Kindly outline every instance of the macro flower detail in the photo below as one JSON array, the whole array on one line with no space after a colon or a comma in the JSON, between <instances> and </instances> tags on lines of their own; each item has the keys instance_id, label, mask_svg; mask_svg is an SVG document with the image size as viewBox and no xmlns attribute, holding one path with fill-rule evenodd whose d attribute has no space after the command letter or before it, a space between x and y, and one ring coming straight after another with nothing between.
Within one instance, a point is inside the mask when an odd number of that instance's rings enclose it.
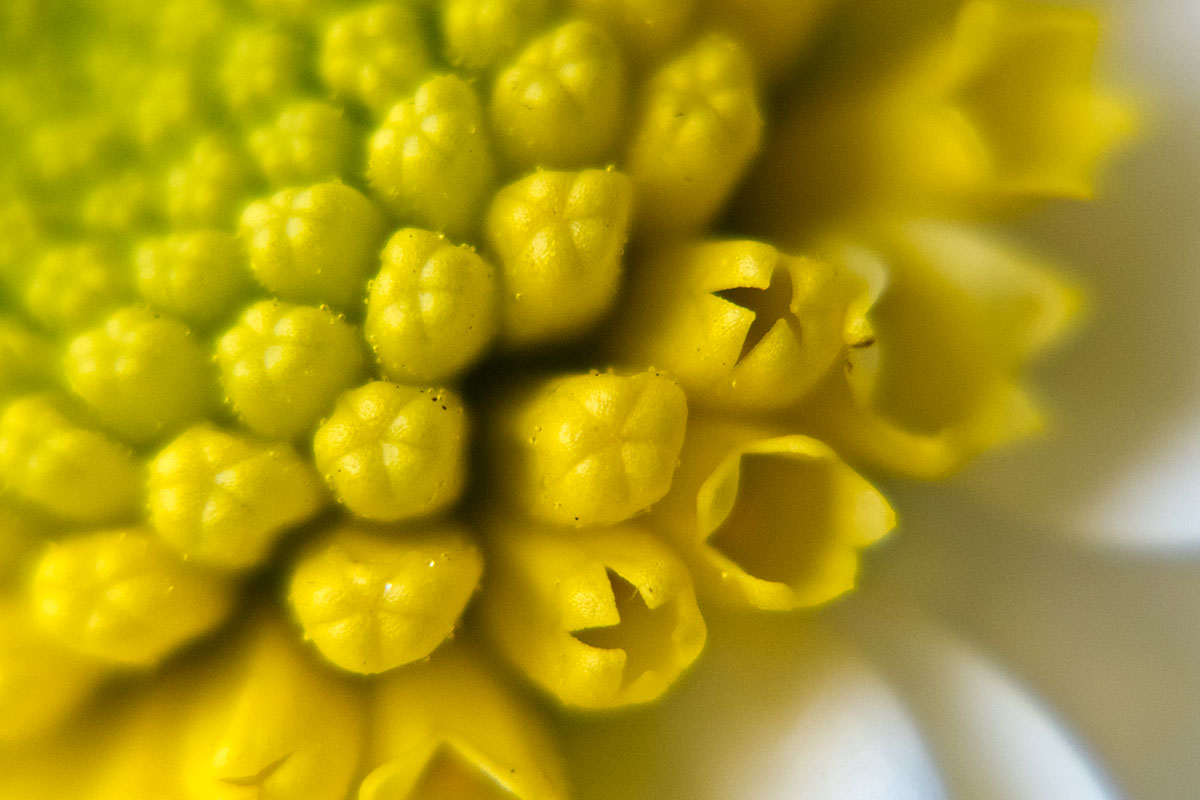
<instances>
[{"instance_id":1,"label":"macro flower detail","mask_svg":"<svg viewBox=\"0 0 1200 800\"><path fill-rule=\"evenodd\" d=\"M644 87L639 117L634 124L626 160L637 191L641 222L650 230L687 231L702 228L716 213L760 145L763 125L750 57L736 41L715 35L704 39L658 71Z\"/></svg>"},{"instance_id":2,"label":"macro flower detail","mask_svg":"<svg viewBox=\"0 0 1200 800\"><path fill-rule=\"evenodd\" d=\"M251 269L259 282L282 298L298 302L327 303L342 310L360 299L361 287L374 264L374 255L383 231L383 216L355 189L336 181L316 185L303 190L285 189L272 196L269 201L251 203L241 215L241 234L249 247Z\"/></svg>"},{"instance_id":3,"label":"macro flower detail","mask_svg":"<svg viewBox=\"0 0 1200 800\"><path fill-rule=\"evenodd\" d=\"M465 481L468 422L462 400L451 390L411 387L377 380L339 396L331 414L317 429L313 443L315 462L339 501L364 519L392 521L430 514L444 509L457 499Z\"/></svg>"},{"instance_id":4,"label":"macro flower detail","mask_svg":"<svg viewBox=\"0 0 1200 800\"><path fill-rule=\"evenodd\" d=\"M491 344L498 326L496 269L469 247L451 244L442 234L411 228L396 232L382 251L382 267L371 282L364 331L384 374L395 381L432 382L454 378L478 360Z\"/></svg>"},{"instance_id":5,"label":"macro flower detail","mask_svg":"<svg viewBox=\"0 0 1200 800\"><path fill-rule=\"evenodd\" d=\"M823 443L805 436L785 435L740 423L706 419L692 421L675 487L653 514L663 530L668 531L688 560L702 592L720 603L778 611L818 605L854 588L859 552L892 531L896 518L885 498Z\"/></svg>"},{"instance_id":6,"label":"macro flower detail","mask_svg":"<svg viewBox=\"0 0 1200 800\"><path fill-rule=\"evenodd\" d=\"M40 626L75 650L110 661L129 664L154 663L184 642L215 627L231 609L234 596L220 576L186 565L147 531L121 529L91 533L49 546L37 565L30 591Z\"/></svg>"},{"instance_id":7,"label":"macro flower detail","mask_svg":"<svg viewBox=\"0 0 1200 800\"><path fill-rule=\"evenodd\" d=\"M466 532L446 527L379 532L339 529L302 558L292 577L288 598L306 633L326 658L346 670L368 674L383 672L428 656L449 636L478 583L483 564L482 556Z\"/></svg>"},{"instance_id":8,"label":"macro flower detail","mask_svg":"<svg viewBox=\"0 0 1200 800\"><path fill-rule=\"evenodd\" d=\"M627 177L614 171L590 170L579 173L539 171L498 191L486 215L486 239L498 258L505 289L501 301L502 335L506 342L518 346L554 340L586 330L611 307L622 277L621 257L630 222L632 191Z\"/></svg>"},{"instance_id":9,"label":"macro flower detail","mask_svg":"<svg viewBox=\"0 0 1200 800\"><path fill-rule=\"evenodd\" d=\"M866 284L852 274L815 259L790 257L765 244L750 240L686 245L656 254L638 269L624 312L617 357L634 363L655 362L676 375L699 403L734 409L768 409L786 407L804 396L842 355L844 348L870 340L866 331L856 330L849 312L856 298L866 293Z\"/></svg>"},{"instance_id":10,"label":"macro flower detail","mask_svg":"<svg viewBox=\"0 0 1200 800\"><path fill-rule=\"evenodd\" d=\"M157 533L183 555L198 562L226 568L247 568L261 563L278 536L288 528L315 515L327 501L324 488L315 470L289 445L282 443L266 445L249 438L222 431L206 423L192 427L161 450L150 463L147 487L150 519Z\"/></svg>"},{"instance_id":11,"label":"macro flower detail","mask_svg":"<svg viewBox=\"0 0 1200 800\"><path fill-rule=\"evenodd\" d=\"M512 165L524 169L532 167L571 167L597 163L605 158L621 125L624 102L624 70L619 49L602 28L583 22L571 22L532 42L496 80L491 96L490 117L501 150Z\"/></svg>"},{"instance_id":12,"label":"macro flower detail","mask_svg":"<svg viewBox=\"0 0 1200 800\"><path fill-rule=\"evenodd\" d=\"M322 80L335 94L358 102L378 113L386 112L399 95L415 86L432 68L421 18L415 10L395 3L382 3L356 10L332 22L322 42L319 64Z\"/></svg>"},{"instance_id":13,"label":"macro flower detail","mask_svg":"<svg viewBox=\"0 0 1200 800\"><path fill-rule=\"evenodd\" d=\"M227 401L246 426L260 435L286 439L309 433L341 392L353 384L363 371L365 358L354 328L327 309L289 304L271 300L254 303L217 341L216 356Z\"/></svg>"},{"instance_id":14,"label":"macro flower detail","mask_svg":"<svg viewBox=\"0 0 1200 800\"><path fill-rule=\"evenodd\" d=\"M622 797L622 790L577 785L586 748L563 746L578 729L652 717L720 637L722 619L821 619L827 605L873 579L863 553L905 524L874 480L945 478L982 452L1038 431L1042 414L1025 380L1028 362L1061 339L1077 316L1081 294L1040 258L1002 240L988 225L1048 198L1089 197L1099 165L1130 130L1130 111L1090 78L1097 24L1089 13L1005 0L897 4L876 0L389 0L175 0L160 4L89 0L72 5L22 2L0 13L0 45L20 55L0 66L0 189L0 795L39 800L144 796L291 800Z\"/></svg>"},{"instance_id":15,"label":"macro flower detail","mask_svg":"<svg viewBox=\"0 0 1200 800\"><path fill-rule=\"evenodd\" d=\"M499 548L491 587L484 595L483 610L488 630L503 652L524 674L570 706L605 708L648 702L661 695L699 654L707 634L688 571L676 555L647 530L633 524L574 534L503 523L491 533Z\"/></svg>"},{"instance_id":16,"label":"macro flower detail","mask_svg":"<svg viewBox=\"0 0 1200 800\"><path fill-rule=\"evenodd\" d=\"M210 363L190 330L178 320L137 307L128 307L115 312L98 327L80 334L69 343L63 364L63 372L74 393L83 399L104 425L131 442L144 443L162 438L205 416L215 404L215 379Z\"/></svg>"},{"instance_id":17,"label":"macro flower detail","mask_svg":"<svg viewBox=\"0 0 1200 800\"><path fill-rule=\"evenodd\" d=\"M367 176L372 190L394 215L458 238L471 231L472 223L490 188L494 170L492 150L484 133L483 109L476 91L466 81L452 75L441 75L419 86L412 97L391 107L381 127L371 136L367 159Z\"/></svg>"},{"instance_id":18,"label":"macro flower detail","mask_svg":"<svg viewBox=\"0 0 1200 800\"><path fill-rule=\"evenodd\" d=\"M135 253L138 292L147 303L192 324L203 326L216 322L248 287L248 274L241 246L232 234L219 230L197 230L146 241Z\"/></svg>"},{"instance_id":19,"label":"macro flower detail","mask_svg":"<svg viewBox=\"0 0 1200 800\"><path fill-rule=\"evenodd\" d=\"M140 501L141 492L139 467L130 448L114 440L102 432L83 427L72 421L49 396L36 394L20 398L8 404L0 420L0 474L6 491L56 517L74 522L95 523L117 520L134 513Z\"/></svg>"},{"instance_id":20,"label":"macro flower detail","mask_svg":"<svg viewBox=\"0 0 1200 800\"><path fill-rule=\"evenodd\" d=\"M371 733L383 762L364 779L359 793L362 800L380 800L384 798L461 797L483 798L532 797L559 800L568 796L567 779L553 754L554 742L546 720L497 677L489 664L470 649L444 646L429 661L391 673L379 681L374 700L382 707L406 709L404 714L377 716Z\"/></svg>"},{"instance_id":21,"label":"macro flower detail","mask_svg":"<svg viewBox=\"0 0 1200 800\"><path fill-rule=\"evenodd\" d=\"M684 435L687 412L685 395L671 380L653 371L627 376L611 373L598 373L554 379L511 401L510 418L499 422L497 457L511 472L499 481L519 509L548 522L578 526L604 525L623 521L643 511L662 498L670 486Z\"/></svg>"}]
</instances>

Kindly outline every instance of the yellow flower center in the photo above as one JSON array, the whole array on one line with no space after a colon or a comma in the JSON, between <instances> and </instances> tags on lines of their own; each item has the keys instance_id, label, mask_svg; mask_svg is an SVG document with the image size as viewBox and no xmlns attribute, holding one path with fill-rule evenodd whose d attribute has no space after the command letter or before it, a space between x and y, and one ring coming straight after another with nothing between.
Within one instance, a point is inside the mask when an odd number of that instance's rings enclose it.
<instances>
[{"instance_id":1,"label":"yellow flower center","mask_svg":"<svg viewBox=\"0 0 1200 800\"><path fill-rule=\"evenodd\" d=\"M1019 381L1024 363L1063 330L1077 301L1036 263L964 223L1051 197L1089 195L1094 165L1129 126L1125 108L1088 82L1095 23L1088 14L1002 0L901 4L872 0L393 0L217 0L14 2L0 11L0 145L9 153L0 170L0 796L338 799L568 796L569 779L543 715L509 679L518 674L564 716L652 702L668 691L706 647L705 610L721 605L776 613L816 607L854 588L861 551L893 530L896 515L862 471L939 477L983 450L1034 429L1038 414Z\"/></svg>"}]
</instances>

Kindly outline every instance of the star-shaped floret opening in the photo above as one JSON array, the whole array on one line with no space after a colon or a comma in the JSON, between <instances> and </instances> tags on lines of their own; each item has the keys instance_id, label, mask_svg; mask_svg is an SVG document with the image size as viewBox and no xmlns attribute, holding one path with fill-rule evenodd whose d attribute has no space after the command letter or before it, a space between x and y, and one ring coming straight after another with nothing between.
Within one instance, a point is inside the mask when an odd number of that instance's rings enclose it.
<instances>
[{"instance_id":1,"label":"star-shaped floret opening","mask_svg":"<svg viewBox=\"0 0 1200 800\"><path fill-rule=\"evenodd\" d=\"M405 800L516 800L517 796L499 784L491 775L453 746L443 743L427 763L411 792L406 796Z\"/></svg>"},{"instance_id":2,"label":"star-shaped floret opening","mask_svg":"<svg viewBox=\"0 0 1200 800\"><path fill-rule=\"evenodd\" d=\"M801 338L801 325L796 313L792 276L787 268L777 268L772 273L769 284L766 288L750 287L733 287L712 293L718 297L753 313L754 317L745 337L737 362L741 363L768 334L781 322L789 327L798 343Z\"/></svg>"},{"instance_id":3,"label":"star-shaped floret opening","mask_svg":"<svg viewBox=\"0 0 1200 800\"><path fill-rule=\"evenodd\" d=\"M737 497L727 519L708 537L708 544L736 563L749 574L759 579L795 586L805 584L821 566L822 559L826 557L836 529L829 518L831 507L830 498L835 495L834 477L827 465L817 461L765 454L747 454L742 457Z\"/></svg>"},{"instance_id":4,"label":"star-shaped floret opening","mask_svg":"<svg viewBox=\"0 0 1200 800\"><path fill-rule=\"evenodd\" d=\"M674 603L668 602L653 608L649 606L638 588L610 568L605 570L612 589L619 618L617 625L584 629L571 633L575 638L586 645L602 649L620 650L627 655L621 682L624 688L647 672L660 671L668 666L665 662L672 652L661 644L671 640L677 626L677 616L674 612Z\"/></svg>"}]
</instances>

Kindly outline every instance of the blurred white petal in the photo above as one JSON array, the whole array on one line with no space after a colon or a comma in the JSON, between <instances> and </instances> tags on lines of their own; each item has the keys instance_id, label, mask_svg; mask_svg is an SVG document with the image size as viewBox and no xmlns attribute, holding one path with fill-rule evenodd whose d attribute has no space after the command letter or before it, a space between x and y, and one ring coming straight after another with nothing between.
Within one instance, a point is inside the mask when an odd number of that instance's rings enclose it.
<instances>
[{"instance_id":1,"label":"blurred white petal","mask_svg":"<svg viewBox=\"0 0 1200 800\"><path fill-rule=\"evenodd\" d=\"M1200 618L1200 561L1108 550L1059 541L1023 527L1005 524L987 509L970 502L931 502L927 491L897 493L894 499L907 525L888 550L876 553L866 571L869 591L919 604L931 617L948 626L1039 695L1087 745L1110 776L1131 797L1153 800L1193 797L1200 782Z\"/></svg>"},{"instance_id":2,"label":"blurred white petal","mask_svg":"<svg viewBox=\"0 0 1200 800\"><path fill-rule=\"evenodd\" d=\"M790 800L809 797L824 800L939 800L947 796L917 728L903 702L873 668L835 636L801 616L781 616L714 620L709 634L720 644L709 649L691 677L650 714L635 711L608 718L586 720L567 731L568 756L577 766L577 800L661 798L667 800Z\"/></svg>"},{"instance_id":3,"label":"blurred white petal","mask_svg":"<svg viewBox=\"0 0 1200 800\"><path fill-rule=\"evenodd\" d=\"M898 686L928 736L949 795L959 800L1038 800L1042 798L1071 798L1075 800L1107 800L1114 796L1091 762L1048 709L984 655L919 614L905 609L905 600L876 593L859 597L836 614L845 631Z\"/></svg>"}]
</instances>

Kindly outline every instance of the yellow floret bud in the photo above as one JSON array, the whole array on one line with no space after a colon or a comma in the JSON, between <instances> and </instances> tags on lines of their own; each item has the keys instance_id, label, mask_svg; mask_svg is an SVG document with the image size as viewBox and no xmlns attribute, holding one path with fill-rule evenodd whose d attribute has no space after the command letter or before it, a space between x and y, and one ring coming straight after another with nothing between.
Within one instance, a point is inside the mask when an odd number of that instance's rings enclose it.
<instances>
[{"instance_id":1,"label":"yellow floret bud","mask_svg":"<svg viewBox=\"0 0 1200 800\"><path fill-rule=\"evenodd\" d=\"M244 30L233 39L220 73L225 100L231 110L239 115L260 116L265 112L277 108L280 103L299 93L307 78L308 55L303 41L296 35L281 27L264 27Z\"/></svg>"},{"instance_id":2,"label":"yellow floret bud","mask_svg":"<svg viewBox=\"0 0 1200 800\"><path fill-rule=\"evenodd\" d=\"M178 233L146 241L137 249L134 259L139 292L147 303L194 324L203 325L218 321L227 314L235 301L246 293L251 283L245 252L235 236L223 231L209 229Z\"/></svg>"},{"instance_id":3,"label":"yellow floret bud","mask_svg":"<svg viewBox=\"0 0 1200 800\"><path fill-rule=\"evenodd\" d=\"M466 531L452 526L422 527L403 529L341 527L309 550L295 566L290 583L289 601L304 630L304 634L329 661L348 671L366 674L379 673L426 657L453 635L461 614L476 589L483 569L483 557Z\"/></svg>"},{"instance_id":4,"label":"yellow floret bud","mask_svg":"<svg viewBox=\"0 0 1200 800\"><path fill-rule=\"evenodd\" d=\"M361 298L368 275L373 267L384 230L384 218L371 202L356 190L336 180L304 188L283 189L268 200L255 202L246 208L241 217L240 232L249 250L251 268L260 283L286 300L318 304L325 303L345 311Z\"/></svg>"},{"instance_id":5,"label":"yellow floret bud","mask_svg":"<svg viewBox=\"0 0 1200 800\"><path fill-rule=\"evenodd\" d=\"M358 136L354 126L347 118L344 110L330 103L307 101L288 106L273 124L257 129L251 133L248 142L262 172L271 183L280 186L300 185L345 178L351 174L357 159Z\"/></svg>"},{"instance_id":6,"label":"yellow floret bud","mask_svg":"<svg viewBox=\"0 0 1200 800\"><path fill-rule=\"evenodd\" d=\"M529 44L512 65L498 75L492 91L490 111L493 131L499 148L515 168L572 168L603 162L610 154L617 132L621 129L625 95L624 69L619 50L603 29L586 21L569 22Z\"/></svg>"},{"instance_id":7,"label":"yellow floret bud","mask_svg":"<svg viewBox=\"0 0 1200 800\"><path fill-rule=\"evenodd\" d=\"M101 676L102 670L99 664L68 649L37 628L24 608L15 603L5 601L0 604L0 701L0 743L32 736L51 728L84 699Z\"/></svg>"},{"instance_id":8,"label":"yellow floret bud","mask_svg":"<svg viewBox=\"0 0 1200 800\"><path fill-rule=\"evenodd\" d=\"M854 588L860 551L886 535L895 525L895 514L880 493L849 467L827 445L803 435L786 435L738 423L699 418L691 421L678 476L670 494L652 512L652 521L674 539L690 566L703 595L727 604L769 610L785 610L820 605Z\"/></svg>"},{"instance_id":9,"label":"yellow floret bud","mask_svg":"<svg viewBox=\"0 0 1200 800\"><path fill-rule=\"evenodd\" d=\"M322 80L335 94L360 102L377 114L383 114L429 74L433 62L426 46L427 34L418 10L404 3L384 2L357 9L333 21L324 36L319 67Z\"/></svg>"},{"instance_id":10,"label":"yellow floret bud","mask_svg":"<svg viewBox=\"0 0 1200 800\"><path fill-rule=\"evenodd\" d=\"M166 200L168 218L174 227L226 228L236 221L241 208L253 186L254 178L252 165L244 154L228 142L216 136L208 136L198 142L188 159L170 170L167 177Z\"/></svg>"},{"instance_id":11,"label":"yellow floret bud","mask_svg":"<svg viewBox=\"0 0 1200 800\"><path fill-rule=\"evenodd\" d=\"M690 576L678 556L647 531L633 524L592 531L585 535L547 531L509 523L495 530L496 553L483 599L484 625L505 656L528 677L567 706L606 708L649 702L660 696L701 653L707 630L698 608Z\"/></svg>"},{"instance_id":12,"label":"yellow floret bud","mask_svg":"<svg viewBox=\"0 0 1200 800\"><path fill-rule=\"evenodd\" d=\"M501 307L504 339L517 346L554 342L585 332L612 307L622 276L622 255L629 228L633 190L627 176L611 170L588 170L581 172L538 172L502 189L494 198L486 220L486 237L505 279Z\"/></svg>"},{"instance_id":13,"label":"yellow floret bud","mask_svg":"<svg viewBox=\"0 0 1200 800\"><path fill-rule=\"evenodd\" d=\"M16 318L0 314L0 399L40 386L51 381L53 374L54 353L50 342L30 330Z\"/></svg>"},{"instance_id":14,"label":"yellow floret bud","mask_svg":"<svg viewBox=\"0 0 1200 800\"><path fill-rule=\"evenodd\" d=\"M498 327L498 279L492 266L466 245L454 245L441 234L412 228L399 231L390 239L382 254L382 269L371 282L364 331L386 378L406 383L429 383L454 378L477 360L491 343Z\"/></svg>"},{"instance_id":15,"label":"yellow floret bud","mask_svg":"<svg viewBox=\"0 0 1200 800\"><path fill-rule=\"evenodd\" d=\"M140 506L142 481L140 468L129 449L101 433L74 425L47 396L35 395L11 402L0 417L0 479L7 488L26 501L55 516L75 522L99 523L128 517Z\"/></svg>"},{"instance_id":16,"label":"yellow floret bud","mask_svg":"<svg viewBox=\"0 0 1200 800\"><path fill-rule=\"evenodd\" d=\"M466 477L467 418L460 396L446 389L418 388L377 381L347 392L340 397L331 416L318 428L314 441L315 463L340 501L354 514L368 519L390 521L431 514L457 501Z\"/></svg>"},{"instance_id":17,"label":"yellow floret bud","mask_svg":"<svg viewBox=\"0 0 1200 800\"><path fill-rule=\"evenodd\" d=\"M733 409L763 410L790 406L806 394L836 363L847 347L871 343L867 334L859 334L851 307L868 292L864 280L818 260L785 255L769 245L750 240L681 245L649 256L635 273L634 285L615 330L614 352L620 360L635 364L653 363L671 372L699 403Z\"/></svg>"},{"instance_id":18,"label":"yellow floret bud","mask_svg":"<svg viewBox=\"0 0 1200 800\"><path fill-rule=\"evenodd\" d=\"M134 135L147 154L159 153L163 147L204 128L206 118L212 114L208 99L204 96L196 76L188 68L174 67L151 72L136 106L132 122Z\"/></svg>"},{"instance_id":19,"label":"yellow floret bud","mask_svg":"<svg viewBox=\"0 0 1200 800\"><path fill-rule=\"evenodd\" d=\"M640 225L653 234L702 228L719 212L728 195L759 148L763 122L759 108L752 64L742 46L721 35L710 35L660 69L650 80L644 92L639 119L635 123L625 163L637 191Z\"/></svg>"},{"instance_id":20,"label":"yellow floret bud","mask_svg":"<svg viewBox=\"0 0 1200 800\"><path fill-rule=\"evenodd\" d=\"M628 376L596 372L550 380L506 409L497 458L505 467L496 473L508 494L521 510L551 523L579 526L616 523L643 512L662 497L670 487L686 428L687 408L684 392L672 381L653 370Z\"/></svg>"},{"instance_id":21,"label":"yellow floret bud","mask_svg":"<svg viewBox=\"0 0 1200 800\"><path fill-rule=\"evenodd\" d=\"M48 330L68 331L89 325L126 300L130 292L127 267L111 248L94 242L53 249L45 254L35 265L24 290L25 307L31 317Z\"/></svg>"},{"instance_id":22,"label":"yellow floret bud","mask_svg":"<svg viewBox=\"0 0 1200 800\"><path fill-rule=\"evenodd\" d=\"M366 726L366 711L360 690L316 663L300 649L294 633L272 620L256 620L243 656L203 688L204 700L186 723L182 777L187 800L344 800L358 769Z\"/></svg>"},{"instance_id":23,"label":"yellow floret bud","mask_svg":"<svg viewBox=\"0 0 1200 800\"><path fill-rule=\"evenodd\" d=\"M73 537L49 545L34 573L30 593L39 625L77 652L124 664L143 665L154 664L178 647L218 626L232 607L234 589L223 580L202 569L186 564L147 531L130 529L96 532Z\"/></svg>"},{"instance_id":24,"label":"yellow floret bud","mask_svg":"<svg viewBox=\"0 0 1200 800\"><path fill-rule=\"evenodd\" d=\"M479 210L492 186L494 167L479 99L470 85L452 74L431 79L418 88L414 96L393 106L383 124L371 138L368 151L368 178L373 191L391 210L397 218L461 239L475 228Z\"/></svg>"},{"instance_id":25,"label":"yellow floret bud","mask_svg":"<svg viewBox=\"0 0 1200 800\"><path fill-rule=\"evenodd\" d=\"M571 0L570 5L578 12L611 29L631 57L641 64L653 63L670 54L681 42L691 23L697 0Z\"/></svg>"},{"instance_id":26,"label":"yellow floret bud","mask_svg":"<svg viewBox=\"0 0 1200 800\"><path fill-rule=\"evenodd\" d=\"M87 402L101 422L129 441L143 444L172 434L209 413L215 402L215 382L210 359L186 325L174 319L139 307L129 307L114 313L101 326L80 335L70 342L64 361L64 373L73 391Z\"/></svg>"},{"instance_id":27,"label":"yellow floret bud","mask_svg":"<svg viewBox=\"0 0 1200 800\"><path fill-rule=\"evenodd\" d=\"M151 522L159 536L190 560L225 568L247 568L261 563L278 537L289 528L313 516L326 503L326 492L319 476L291 445L280 443L269 444L232 434L203 423L186 431L160 451L150 464L147 491Z\"/></svg>"},{"instance_id":28,"label":"yellow floret bud","mask_svg":"<svg viewBox=\"0 0 1200 800\"><path fill-rule=\"evenodd\" d=\"M471 71L484 71L501 65L533 34L543 29L551 14L552 0L446 0L441 5L441 30L445 45L445 55L451 66Z\"/></svg>"},{"instance_id":29,"label":"yellow floret bud","mask_svg":"<svg viewBox=\"0 0 1200 800\"><path fill-rule=\"evenodd\" d=\"M247 309L236 324L217 341L217 359L227 399L245 425L257 433L270 438L290 439L310 433L339 394L359 379L366 361L356 328L327 309L292 305L275 301L262 301Z\"/></svg>"},{"instance_id":30,"label":"yellow floret bud","mask_svg":"<svg viewBox=\"0 0 1200 800\"><path fill-rule=\"evenodd\" d=\"M162 187L143 172L129 171L100 184L85 197L81 215L81 221L86 230L119 237L128 236L159 221L162 211Z\"/></svg>"},{"instance_id":31,"label":"yellow floret bud","mask_svg":"<svg viewBox=\"0 0 1200 800\"><path fill-rule=\"evenodd\" d=\"M458 646L440 649L431 660L390 674L376 684L374 697L377 708L403 709L403 713L376 714L371 733L373 770L362 783L359 800L563 800L569 795L563 766L546 720L495 674L493 666L471 650Z\"/></svg>"}]
</instances>

